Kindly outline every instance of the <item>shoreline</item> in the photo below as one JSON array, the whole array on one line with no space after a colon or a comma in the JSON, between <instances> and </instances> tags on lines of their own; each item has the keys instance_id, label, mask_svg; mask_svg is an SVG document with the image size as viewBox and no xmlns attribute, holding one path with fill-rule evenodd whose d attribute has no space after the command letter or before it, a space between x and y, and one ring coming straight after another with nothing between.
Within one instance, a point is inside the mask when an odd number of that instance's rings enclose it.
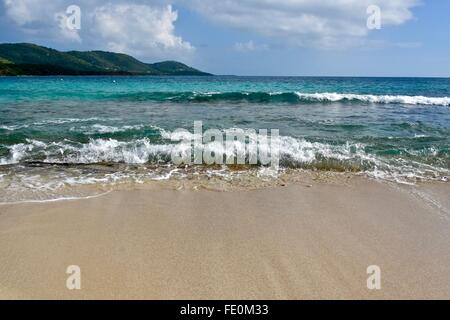
<instances>
[{"instance_id":1,"label":"shoreline","mask_svg":"<svg viewBox=\"0 0 450 320\"><path fill-rule=\"evenodd\" d=\"M413 187L384 183L361 177L352 177L341 181L294 181L287 184L252 190L217 191L188 189L175 190L156 186L113 191L96 198L40 203L7 204L0 206L0 299L298 299L450 299L450 254L448 250L450 221L450 202L447 198L450 188L449 183L424 183ZM67 290L65 269L70 265L78 265L81 269L81 290ZM381 290L368 290L366 268L377 264L381 269Z\"/></svg>"},{"instance_id":2,"label":"shoreline","mask_svg":"<svg viewBox=\"0 0 450 320\"><path fill-rule=\"evenodd\" d=\"M310 186L317 183L346 184L353 181L364 180L393 185L403 188L412 188L423 185L445 185L449 182L447 177L443 179L428 179L422 180L418 178L404 179L389 176L385 177L369 172L361 172L301 169L284 169L275 176L273 171L246 167L242 168L238 167L184 168L167 166L158 169L152 168L148 172L146 166L139 170L129 172L118 169L114 171L106 167L93 175L77 172L78 177L72 172L67 171L62 175L58 168L53 173L50 169L46 171L25 171L25 175L31 175L31 179L27 181L22 173L22 180L10 179L16 174L12 171L4 174L0 174L0 189L4 188L0 193L0 206L43 203L96 198L114 191L141 190L175 190L194 191L203 190L220 192L241 191L249 191L293 185L299 185ZM99 169L94 166L93 170Z\"/></svg>"}]
</instances>

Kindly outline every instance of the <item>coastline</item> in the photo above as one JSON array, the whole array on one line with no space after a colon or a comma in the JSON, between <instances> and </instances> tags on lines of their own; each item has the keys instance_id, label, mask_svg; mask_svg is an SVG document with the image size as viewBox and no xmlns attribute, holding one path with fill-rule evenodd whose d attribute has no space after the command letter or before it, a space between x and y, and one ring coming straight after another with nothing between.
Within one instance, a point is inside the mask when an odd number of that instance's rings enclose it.
<instances>
[{"instance_id":1,"label":"coastline","mask_svg":"<svg viewBox=\"0 0 450 320\"><path fill-rule=\"evenodd\" d=\"M450 254L448 250L450 221L448 196L450 189L449 183L424 183L413 187L381 182L361 177L352 176L344 181L293 181L286 184L252 190L218 191L189 189L175 190L158 186L113 191L103 196L87 199L40 203L9 204L0 206L0 298L5 299L305 299L441 299L450 297ZM70 265L78 265L81 269L81 290L67 290L65 269ZM381 267L382 290L368 290L366 268L376 264Z\"/></svg>"}]
</instances>

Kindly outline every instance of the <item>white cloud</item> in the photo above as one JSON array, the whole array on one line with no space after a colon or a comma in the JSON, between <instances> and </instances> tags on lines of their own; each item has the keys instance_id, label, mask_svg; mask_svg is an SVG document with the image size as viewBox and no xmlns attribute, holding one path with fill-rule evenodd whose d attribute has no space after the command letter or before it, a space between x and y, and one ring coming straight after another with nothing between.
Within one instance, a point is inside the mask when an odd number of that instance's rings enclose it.
<instances>
[{"instance_id":1,"label":"white cloud","mask_svg":"<svg viewBox=\"0 0 450 320\"><path fill-rule=\"evenodd\" d=\"M247 42L239 42L235 43L233 47L234 49L235 50L239 52L246 52L259 51L263 51L268 49L268 46L265 44L256 44L252 41L254 40L251 40Z\"/></svg>"},{"instance_id":2,"label":"white cloud","mask_svg":"<svg viewBox=\"0 0 450 320\"><path fill-rule=\"evenodd\" d=\"M298 44L307 46L328 47L344 46L364 43L364 39L369 33L366 22L368 17L366 10L369 5L376 5L381 8L382 28L391 25L401 25L413 17L411 8L418 4L418 0L320 0L235 0L219 1L213 0L191 0L183 2L212 20L227 26L289 41Z\"/></svg>"},{"instance_id":3,"label":"white cloud","mask_svg":"<svg viewBox=\"0 0 450 320\"><path fill-rule=\"evenodd\" d=\"M42 15L40 3L42 1L36 0L3 0L6 13L12 21L21 26L31 23L39 19Z\"/></svg>"},{"instance_id":4,"label":"white cloud","mask_svg":"<svg viewBox=\"0 0 450 320\"><path fill-rule=\"evenodd\" d=\"M33 41L55 42L82 43L85 48L106 49L123 52L149 59L189 57L195 49L192 45L176 33L175 26L178 16L177 12L168 4L175 3L190 7L214 22L230 27L255 33L271 38L284 44L330 48L367 45L367 36L371 31L367 29L366 21L368 17L366 10L369 5L378 5L381 9L382 28L402 24L413 18L412 9L421 0L192 0L4 0L0 0L4 7L6 17L21 30L33 36ZM83 14L81 30L66 30L57 18L59 13L64 13L67 7L73 4L80 6ZM240 51L264 50L268 48L250 41L246 43L237 43L233 49Z\"/></svg>"},{"instance_id":5,"label":"white cloud","mask_svg":"<svg viewBox=\"0 0 450 320\"><path fill-rule=\"evenodd\" d=\"M177 12L173 10L171 6L161 8L144 5L124 4L117 5L109 5L96 8L93 14L93 24L100 38L106 42L109 49L113 51L131 53L140 56L145 56L149 51L156 55L173 52L181 52L190 53L194 48L190 43L175 35L175 28L174 23L177 19Z\"/></svg>"},{"instance_id":6,"label":"white cloud","mask_svg":"<svg viewBox=\"0 0 450 320\"><path fill-rule=\"evenodd\" d=\"M45 0L0 0L3 4L6 16L18 29L33 36L33 41L39 42L39 39L43 39L47 42L83 42L85 46L91 49L101 49L121 52L134 55L145 59L188 58L195 49L190 43L177 36L175 30L175 23L179 14L164 0L136 0L132 1L120 0L103 1L99 0L55 0L51 1ZM75 3L82 9L81 30L71 30L65 27L66 8Z\"/></svg>"},{"instance_id":7,"label":"white cloud","mask_svg":"<svg viewBox=\"0 0 450 320\"><path fill-rule=\"evenodd\" d=\"M77 30L70 30L65 27L65 20L66 18L64 6L59 6L57 1L49 2L44 2L41 0L3 0L6 15L19 29L28 34L38 37L42 34L47 37L63 41L67 40L72 41L80 42L81 40Z\"/></svg>"}]
</instances>

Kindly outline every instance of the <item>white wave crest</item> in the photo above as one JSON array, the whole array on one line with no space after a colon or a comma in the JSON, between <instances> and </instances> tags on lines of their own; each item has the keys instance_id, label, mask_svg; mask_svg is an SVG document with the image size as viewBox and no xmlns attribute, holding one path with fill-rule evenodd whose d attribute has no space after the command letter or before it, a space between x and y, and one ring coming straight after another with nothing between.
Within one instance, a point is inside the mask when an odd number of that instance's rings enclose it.
<instances>
[{"instance_id":1,"label":"white wave crest","mask_svg":"<svg viewBox=\"0 0 450 320\"><path fill-rule=\"evenodd\" d=\"M124 132L132 130L138 130L144 128L144 125L128 125L119 127L103 125L101 124L95 124L91 126L72 127L69 131L82 132L86 134L98 134L113 133Z\"/></svg>"},{"instance_id":2,"label":"white wave crest","mask_svg":"<svg viewBox=\"0 0 450 320\"><path fill-rule=\"evenodd\" d=\"M119 118L106 118L93 117L89 118L68 118L50 119L37 122L33 123L33 125L40 126L40 125L55 124L79 123L85 122L100 121L117 121L121 119Z\"/></svg>"},{"instance_id":3,"label":"white wave crest","mask_svg":"<svg viewBox=\"0 0 450 320\"><path fill-rule=\"evenodd\" d=\"M429 165L418 160L379 156L367 151L367 145L349 142L341 144L333 144L307 141L306 139L286 136L280 136L278 143L282 165L288 167L336 168L340 170L354 170L366 173L376 178L400 180L429 179L439 179L450 176L450 172L448 168ZM157 144L146 138L129 141L120 141L113 139L91 139L86 143L73 142L69 140L47 143L35 140L28 140L24 143L9 146L9 155L5 158L0 158L0 165L16 164L26 161L39 161L51 163L92 164L96 163L155 164L170 164L173 151L185 154L192 154L192 145L186 144L169 143ZM215 142L203 146L203 151L212 152L224 155L224 159L229 159L243 154L247 156L250 145L237 140L233 144L234 148L230 149L225 147L223 143ZM430 148L419 151L407 151L418 159L428 155L436 155L436 149ZM270 154L270 144L258 144L259 153ZM174 134L166 132L167 136Z\"/></svg>"},{"instance_id":4,"label":"white wave crest","mask_svg":"<svg viewBox=\"0 0 450 320\"><path fill-rule=\"evenodd\" d=\"M391 103L396 104L419 105L450 106L450 97L433 97L417 96L395 95L366 95L358 94L326 93L306 93L296 92L297 96L302 99L307 99L317 101L322 101L337 102L346 100L351 101L359 101L371 103L382 103L386 104Z\"/></svg>"},{"instance_id":5,"label":"white wave crest","mask_svg":"<svg viewBox=\"0 0 450 320\"><path fill-rule=\"evenodd\" d=\"M9 125L11 126L5 125L1 125L0 128L1 129L9 131L13 131L24 128L28 128L30 126L25 124L26 125Z\"/></svg>"},{"instance_id":6,"label":"white wave crest","mask_svg":"<svg viewBox=\"0 0 450 320\"><path fill-rule=\"evenodd\" d=\"M169 155L172 148L172 145L162 145L152 144L148 138L129 141L120 141L113 139L92 139L86 144L77 143L67 140L60 142L45 143L40 141L32 140L27 140L27 143L17 144L9 147L10 157L0 159L0 165L15 164L25 160L38 160L49 163L72 163L76 164L81 163L87 164L91 163L108 162L136 164L140 164L147 163L152 158Z\"/></svg>"},{"instance_id":7,"label":"white wave crest","mask_svg":"<svg viewBox=\"0 0 450 320\"><path fill-rule=\"evenodd\" d=\"M80 123L98 121L98 122L111 121L118 121L122 119L118 118L106 118L93 117L89 118L64 118L50 119L29 123L14 125L0 125L0 129L9 131L13 131L31 127L37 127L51 125L58 125L74 123ZM100 126L102 125L97 125Z\"/></svg>"}]
</instances>

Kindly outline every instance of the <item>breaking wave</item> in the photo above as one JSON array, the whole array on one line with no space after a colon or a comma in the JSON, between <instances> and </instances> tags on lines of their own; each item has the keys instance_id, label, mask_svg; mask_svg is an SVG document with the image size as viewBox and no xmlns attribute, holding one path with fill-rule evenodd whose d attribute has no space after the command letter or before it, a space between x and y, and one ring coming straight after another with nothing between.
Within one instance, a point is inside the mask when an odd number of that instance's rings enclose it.
<instances>
[{"instance_id":1,"label":"breaking wave","mask_svg":"<svg viewBox=\"0 0 450 320\"><path fill-rule=\"evenodd\" d=\"M449 168L444 163L430 163L420 160L428 157L436 159L438 151L433 148L409 151L409 160L403 156L395 157L375 154L370 152L370 146L362 143L348 142L341 144L334 144L309 141L305 139L286 136L280 136L278 141L280 148L280 168L297 168L328 171L365 173L378 178L399 180L404 179L426 179L439 180L448 179L450 172ZM0 165L28 164L83 165L97 164L106 165L122 164L129 165L166 165L171 164L171 153L181 145L166 140L171 138L171 133L167 131L162 131L163 140L156 143L148 138L121 141L114 139L90 139L88 143L74 142L69 140L47 143L42 141L29 139L24 143L8 146L8 155L0 158ZM209 150L229 157L236 155L236 150L245 150L246 146L239 141L235 141L233 151L227 150L222 143L214 143L208 146ZM265 167L260 164L255 167Z\"/></svg>"},{"instance_id":2,"label":"breaking wave","mask_svg":"<svg viewBox=\"0 0 450 320\"><path fill-rule=\"evenodd\" d=\"M446 106L450 106L450 97L434 97L416 96L394 95L373 95L351 94L329 93L319 93L311 94L299 93L295 93L302 99L309 99L313 101L327 102L348 101L357 101L371 103L396 104L419 105L427 105Z\"/></svg>"},{"instance_id":3,"label":"breaking wave","mask_svg":"<svg viewBox=\"0 0 450 320\"><path fill-rule=\"evenodd\" d=\"M106 99L110 98L128 101L146 101L169 102L179 103L194 102L237 102L260 103L288 103L297 104L301 103L348 102L391 104L420 105L450 106L450 97L434 97L418 96L396 95L380 95L364 94L342 93L313 93L291 92L138 92L140 93L122 94L106 97Z\"/></svg>"}]
</instances>

